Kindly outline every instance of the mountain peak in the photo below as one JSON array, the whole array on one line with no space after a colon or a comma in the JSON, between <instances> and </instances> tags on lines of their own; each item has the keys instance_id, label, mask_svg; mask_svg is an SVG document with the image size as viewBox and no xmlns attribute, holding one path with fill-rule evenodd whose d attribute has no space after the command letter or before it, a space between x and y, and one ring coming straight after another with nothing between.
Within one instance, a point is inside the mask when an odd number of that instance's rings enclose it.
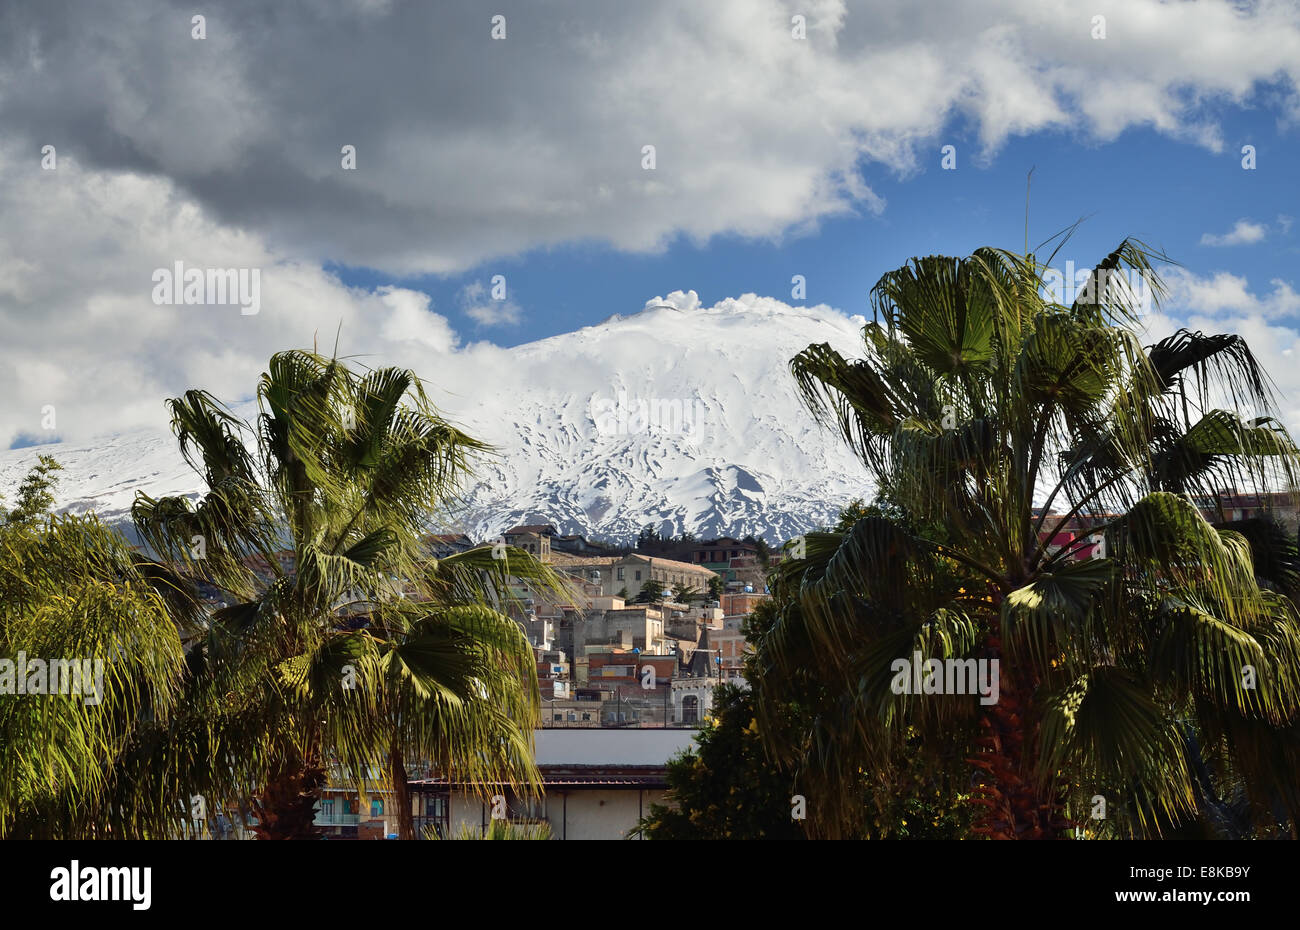
<instances>
[{"instance_id":1,"label":"mountain peak","mask_svg":"<svg viewBox=\"0 0 1300 930\"><path fill-rule=\"evenodd\" d=\"M640 312L535 342L479 354L472 387L447 370L429 373L431 385L448 390L443 410L468 432L495 445L500 454L480 463L462 510L448 517L470 535L488 539L506 527L541 514L562 532L625 540L649 522L663 533L693 532L700 536L757 534L775 543L833 520L846 501L868 494L859 464L836 436L820 428L801 405L788 366L791 357L810 343L827 342L846 353L859 352L862 317L848 317L826 306L793 307L773 298L746 294L704 307L696 291L677 291L649 300ZM160 421L158 429L119 434L88 443L62 443L0 453L0 493L15 487L39 453L54 454L65 466L58 489L60 507L76 511L94 509L110 521L127 519L136 490L152 495L196 493L200 486Z\"/></svg>"}]
</instances>

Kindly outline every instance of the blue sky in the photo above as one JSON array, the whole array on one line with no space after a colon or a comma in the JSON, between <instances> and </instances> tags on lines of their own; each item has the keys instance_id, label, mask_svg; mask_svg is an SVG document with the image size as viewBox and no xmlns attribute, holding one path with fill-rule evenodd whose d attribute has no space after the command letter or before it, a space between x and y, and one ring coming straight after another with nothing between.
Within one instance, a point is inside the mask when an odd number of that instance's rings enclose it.
<instances>
[{"instance_id":1,"label":"blue sky","mask_svg":"<svg viewBox=\"0 0 1300 930\"><path fill-rule=\"evenodd\" d=\"M999 152L981 157L978 142L957 130L940 137L957 147L957 169L943 170L939 145L917 171L905 175L864 164L862 170L873 190L885 200L884 210L822 220L815 230L773 238L720 235L703 244L679 235L661 253L630 253L592 242L564 245L486 261L461 274L400 277L374 270L332 266L346 284L367 288L395 282L430 294L434 310L449 317L466 339L486 338L507 347L594 324L612 314L635 312L649 299L676 290L696 290L704 306L748 291L797 303L791 296L791 277L806 276L806 304L825 303L849 313L869 313L867 295L878 276L919 254L966 254L983 244L1022 250L1025 239L1026 176L1033 169L1029 201L1030 248L1080 219L1084 220L1054 264L1096 262L1130 234L1163 251L1190 272L1202 276L1224 271L1245 278L1256 292L1278 277L1300 288L1300 229L1284 227L1300 213L1300 131L1281 125L1275 108L1221 109L1224 151L1218 152L1144 128L1128 129L1113 141L1099 142L1068 131L1044 132L1010 140ZM461 290L496 274L506 275L509 296L523 311L518 326L483 326L464 313ZM1236 245L1203 245L1202 237L1226 235L1242 218L1268 228L1261 242ZM1256 148L1256 169L1243 170L1241 148L1249 144Z\"/></svg>"}]
</instances>

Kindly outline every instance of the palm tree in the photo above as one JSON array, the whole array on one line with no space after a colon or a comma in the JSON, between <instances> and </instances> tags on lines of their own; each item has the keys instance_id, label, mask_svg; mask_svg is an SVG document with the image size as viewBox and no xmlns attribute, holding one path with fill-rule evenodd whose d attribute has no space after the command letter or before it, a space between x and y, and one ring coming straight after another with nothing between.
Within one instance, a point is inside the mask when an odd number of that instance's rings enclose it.
<instances>
[{"instance_id":1,"label":"palm tree","mask_svg":"<svg viewBox=\"0 0 1300 930\"><path fill-rule=\"evenodd\" d=\"M503 780L526 795L538 793L541 784L532 758L531 732L541 722L534 653L507 612L512 582L526 582L533 590L566 593L563 582L546 566L520 548L487 545L424 563L420 599L373 612L362 630L340 629L327 638L299 681L305 700L330 704L341 696L333 686L351 664L359 684L326 714L328 739L343 772L366 773L376 768L375 734L382 738L382 774L375 783L394 792L400 839L416 839L407 786L407 759L426 760L441 773L463 784L478 785L481 793Z\"/></svg>"},{"instance_id":2,"label":"palm tree","mask_svg":"<svg viewBox=\"0 0 1300 930\"><path fill-rule=\"evenodd\" d=\"M1193 739L1221 775L1243 785L1259 832L1295 831L1300 801L1293 774L1300 759L1300 621L1289 597L1258 579L1247 537L1206 522L1195 497L1228 486L1292 488L1300 455L1277 420L1267 379L1240 338L1179 332L1144 351L1138 339L1139 294L1116 274L1141 275L1157 302L1164 290L1151 262L1164 257L1128 239L1096 267L1092 286L1067 308L1044 295L1047 260L981 248L966 259L926 256L883 276L871 292L875 318L864 329L865 356L850 361L825 344L807 347L790 364L805 401L857 454L896 515L865 516L842 533L809 534L772 577L782 616L757 644L756 686L780 695L811 676L826 694L800 744L769 747L799 768L809 792L810 823L825 836L853 824L861 778L886 778L910 731L921 736L921 752L941 753L967 727L977 727L970 754L980 835L998 838L1058 838L1085 821L1111 835L1159 835L1199 814ZM997 695L911 694L898 686L897 662L983 659L996 673ZM1105 545L1099 558L1075 559L1083 544L1052 545L1073 521ZM926 690L961 690L959 677L930 681Z\"/></svg>"},{"instance_id":3,"label":"palm tree","mask_svg":"<svg viewBox=\"0 0 1300 930\"><path fill-rule=\"evenodd\" d=\"M258 835L267 839L317 837L313 813L330 769L360 786L391 781L405 835L411 836L405 762L419 758L452 775L536 788L530 742L540 709L533 652L521 630L505 613L511 576L560 587L551 571L518 549L478 548L441 561L425 557L421 540L466 477L471 457L489 450L442 419L412 372L393 368L357 371L335 359L293 350L274 355L257 389L260 413L255 426L242 422L206 392L194 390L168 403L182 452L207 485L197 507L185 498L138 498L133 513L139 533L160 556L218 587L234 601L216 610L188 653L194 703L184 738L157 739L151 749L166 756L173 746L195 747L210 760L173 759L171 767L192 789L206 786L218 798L242 800L253 793Z\"/></svg>"},{"instance_id":4,"label":"palm tree","mask_svg":"<svg viewBox=\"0 0 1300 930\"><path fill-rule=\"evenodd\" d=\"M182 631L197 619L197 602L181 581L135 554L120 535L91 515L53 517L28 509L21 520L0 524L0 655L10 664L0 672L7 692L0 700L0 836L34 838L112 838L128 835L131 821L148 815L148 808L125 812L115 803L125 789L120 763L137 749L141 720L168 722L178 710L184 670ZM175 826L179 809L156 821L154 826ZM27 693L14 693L21 677ZM36 509L44 511L52 501L51 497Z\"/></svg>"}]
</instances>

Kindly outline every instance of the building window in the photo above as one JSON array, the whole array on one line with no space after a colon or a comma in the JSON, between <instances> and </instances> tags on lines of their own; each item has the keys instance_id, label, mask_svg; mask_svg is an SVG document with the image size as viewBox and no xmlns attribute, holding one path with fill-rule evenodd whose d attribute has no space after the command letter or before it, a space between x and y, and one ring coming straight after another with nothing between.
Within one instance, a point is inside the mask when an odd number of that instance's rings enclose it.
<instances>
[{"instance_id":1,"label":"building window","mask_svg":"<svg viewBox=\"0 0 1300 930\"><path fill-rule=\"evenodd\" d=\"M370 814L372 818L382 817L384 812L384 804L382 799L371 799Z\"/></svg>"},{"instance_id":2,"label":"building window","mask_svg":"<svg viewBox=\"0 0 1300 930\"><path fill-rule=\"evenodd\" d=\"M625 569L621 567L617 569L617 580L621 581L625 579Z\"/></svg>"},{"instance_id":3,"label":"building window","mask_svg":"<svg viewBox=\"0 0 1300 930\"><path fill-rule=\"evenodd\" d=\"M321 813L323 818L328 819L332 819L334 815L334 799L327 799L322 801L322 809Z\"/></svg>"},{"instance_id":4,"label":"building window","mask_svg":"<svg viewBox=\"0 0 1300 930\"><path fill-rule=\"evenodd\" d=\"M699 716L699 698L693 695L687 695L682 700L682 721L685 723L694 723L698 722Z\"/></svg>"},{"instance_id":5,"label":"building window","mask_svg":"<svg viewBox=\"0 0 1300 930\"><path fill-rule=\"evenodd\" d=\"M558 722L563 720L563 715L560 713L555 713L553 716L554 721Z\"/></svg>"},{"instance_id":6,"label":"building window","mask_svg":"<svg viewBox=\"0 0 1300 930\"><path fill-rule=\"evenodd\" d=\"M449 797L445 795L424 795L424 814L415 818L414 824L416 836L420 838L425 838L431 833L435 833L440 838L447 838L449 823Z\"/></svg>"},{"instance_id":7,"label":"building window","mask_svg":"<svg viewBox=\"0 0 1300 930\"><path fill-rule=\"evenodd\" d=\"M582 713L582 721L590 721L591 717L590 713Z\"/></svg>"},{"instance_id":8,"label":"building window","mask_svg":"<svg viewBox=\"0 0 1300 930\"><path fill-rule=\"evenodd\" d=\"M642 580L642 573L639 569L635 573L635 578L634 580L638 581Z\"/></svg>"}]
</instances>

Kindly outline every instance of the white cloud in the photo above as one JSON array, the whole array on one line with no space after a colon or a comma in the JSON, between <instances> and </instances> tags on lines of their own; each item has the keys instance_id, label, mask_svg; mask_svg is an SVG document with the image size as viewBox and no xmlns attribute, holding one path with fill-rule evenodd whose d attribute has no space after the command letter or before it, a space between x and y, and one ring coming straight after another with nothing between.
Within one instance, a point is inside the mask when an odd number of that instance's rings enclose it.
<instances>
[{"instance_id":1,"label":"white cloud","mask_svg":"<svg viewBox=\"0 0 1300 930\"><path fill-rule=\"evenodd\" d=\"M496 326L517 325L522 319L522 310L516 303L510 300L504 300L472 305L466 308L464 312L482 326Z\"/></svg>"},{"instance_id":2,"label":"white cloud","mask_svg":"<svg viewBox=\"0 0 1300 930\"><path fill-rule=\"evenodd\" d=\"M1207 233L1203 234L1200 241L1201 245L1212 246L1231 246L1258 243L1265 238L1268 226L1242 218L1238 220L1230 232L1218 235Z\"/></svg>"},{"instance_id":3,"label":"white cloud","mask_svg":"<svg viewBox=\"0 0 1300 930\"><path fill-rule=\"evenodd\" d=\"M702 305L699 296L694 289L686 291L678 290L669 293L666 298L657 296L645 302L644 309L667 306L685 312L690 312L700 309Z\"/></svg>"},{"instance_id":4,"label":"white cloud","mask_svg":"<svg viewBox=\"0 0 1300 930\"><path fill-rule=\"evenodd\" d=\"M1259 294L1252 291L1246 278L1227 272L1217 272L1211 275L1199 275L1182 268L1176 268L1164 276L1170 290L1166 304L1176 315L1193 314L1216 316L1243 315L1266 319L1274 319L1300 315L1300 296L1290 283L1280 278L1270 280L1271 291Z\"/></svg>"},{"instance_id":5,"label":"white cloud","mask_svg":"<svg viewBox=\"0 0 1300 930\"><path fill-rule=\"evenodd\" d=\"M503 289L499 298L492 296L492 291L481 281L472 281L461 289L460 298L462 311L481 326L490 327L516 325L522 321L523 314L520 306L506 295L509 291Z\"/></svg>"},{"instance_id":6,"label":"white cloud","mask_svg":"<svg viewBox=\"0 0 1300 930\"><path fill-rule=\"evenodd\" d=\"M1300 436L1300 366L1294 363L1300 349L1300 296L1288 282L1278 279L1269 281L1270 289L1254 292L1245 278L1222 272L1201 277L1180 268L1165 278L1170 287L1162 312L1145 318L1145 342L1154 342L1181 327L1208 333L1236 333L1242 336L1276 387L1279 415L1292 434Z\"/></svg>"},{"instance_id":7,"label":"white cloud","mask_svg":"<svg viewBox=\"0 0 1300 930\"><path fill-rule=\"evenodd\" d=\"M1138 125L1221 151L1215 107L1249 102L1264 81L1293 109L1300 80L1300 8L1266 0L1245 11L1233 4L1024 0L850 3L833 0L665 0L656 4L501 3L510 38L493 43L482 5L368 2L331 7L284 0L270 22L259 5L235 0L208 16L208 40L188 39L188 19L160 0L128 5L9 5L0 16L0 334L0 445L20 436L43 438L41 408L55 405L59 435L71 437L159 423L162 398L197 385L231 399L249 395L271 351L312 344L427 371L435 359L442 384L468 384L503 351L487 343L464 344L424 293L397 287L350 289L321 267L327 261L404 273L461 271L494 256L577 241L654 251L680 235L699 241L723 234L774 238L812 228L824 218L885 209L869 177L937 168L944 132L957 122L973 127L986 156L1017 135L1052 129L1102 141ZM236 307L156 306L150 299L152 272L180 260L188 266L261 269L261 313L243 317ZM1182 280L1185 310L1222 320L1253 314L1270 326L1296 311L1296 292L1280 279L1261 295L1231 274ZM516 303L479 298L461 306L480 325L510 325L521 317ZM58 170L42 171L37 154L44 143L58 146ZM698 308L698 295L676 291L661 300L681 309ZM1108 39L1089 38L1092 15L1108 16ZM358 170L342 170L339 149L357 145ZM790 16L808 17L808 39L790 37ZM640 168L645 144L656 145L657 169Z\"/></svg>"},{"instance_id":8,"label":"white cloud","mask_svg":"<svg viewBox=\"0 0 1300 930\"><path fill-rule=\"evenodd\" d=\"M45 172L18 159L13 147L0 145L0 176L20 176L22 183L0 185L0 212L13 234L0 234L0 392L0 450L19 438L29 442L82 441L111 432L166 428L165 398L199 386L232 404L250 397L271 353L300 346L349 357L362 364L393 364L409 367L428 379L431 399L451 413L474 411L489 395L495 404L555 375L554 359L481 342L464 343L423 292L401 287L350 288L316 265L290 259L267 247L258 235L234 231L216 222L165 179L86 169L72 159L62 160L56 172ZM154 269L172 267L177 260L189 267L259 269L262 281L261 310L256 315L242 316L239 306L156 305L152 299ZM695 291L676 291L646 303L719 316L785 314L832 322L851 335L862 322L824 306L792 308L781 301L749 294L704 308ZM611 371L638 372L649 363L642 336L603 348ZM489 288L481 283L467 287L461 297L495 308ZM486 439L500 441L501 418L478 417ZM689 348L712 359L726 350L700 340ZM56 429L42 428L44 407L55 407ZM636 331L658 327L652 311ZM790 336L775 324L762 328Z\"/></svg>"},{"instance_id":9,"label":"white cloud","mask_svg":"<svg viewBox=\"0 0 1300 930\"><path fill-rule=\"evenodd\" d=\"M86 169L71 158L61 158L56 171L44 171L9 147L0 148L0 174L14 181L0 185L0 214L7 219L0 243L0 363L0 448L20 437L38 441L84 437L107 431L166 424L162 399L199 385L230 401L249 396L271 352L299 346L332 353L337 338L340 353L426 371L436 356L468 364L492 347L472 346L462 349L446 319L430 310L427 294L388 286L370 291L349 288L317 265L291 260L266 247L260 237L219 225L165 179ZM261 273L261 312L245 317L238 306L157 306L152 299L154 269L171 268L177 260L190 267L259 269ZM43 429L43 407L54 406L55 430Z\"/></svg>"},{"instance_id":10,"label":"white cloud","mask_svg":"<svg viewBox=\"0 0 1300 930\"><path fill-rule=\"evenodd\" d=\"M1251 101L1266 82L1279 109L1300 111L1300 8L1285 1L1166 3L1155 0L993 0L989 1L667 0L649 4L503 1L492 9L508 17L507 40L489 39L489 13L472 0L434 4L353 3L339 6L280 0L274 22L251 0L234 0L210 15L207 41L176 38L175 9L161 0L142 0L132 5L33 5L8 9L0 42L0 124L30 152L51 141L89 165L163 175L225 223L262 233L279 255L408 273L463 271L489 258L577 240L605 242L625 250L657 250L679 235L697 241L724 234L774 238L808 229L826 218L883 209L871 176L936 168L945 130L957 122L972 128L986 157L1013 136L1051 130L1103 141L1140 126L1222 152L1221 109ZM341 169L339 151L344 143L357 146L357 170ZM792 39L789 20L795 12L807 16L807 39ZM1107 38L1091 39L1092 17L1107 16ZM641 150L656 145L657 168L642 171Z\"/></svg>"}]
</instances>

